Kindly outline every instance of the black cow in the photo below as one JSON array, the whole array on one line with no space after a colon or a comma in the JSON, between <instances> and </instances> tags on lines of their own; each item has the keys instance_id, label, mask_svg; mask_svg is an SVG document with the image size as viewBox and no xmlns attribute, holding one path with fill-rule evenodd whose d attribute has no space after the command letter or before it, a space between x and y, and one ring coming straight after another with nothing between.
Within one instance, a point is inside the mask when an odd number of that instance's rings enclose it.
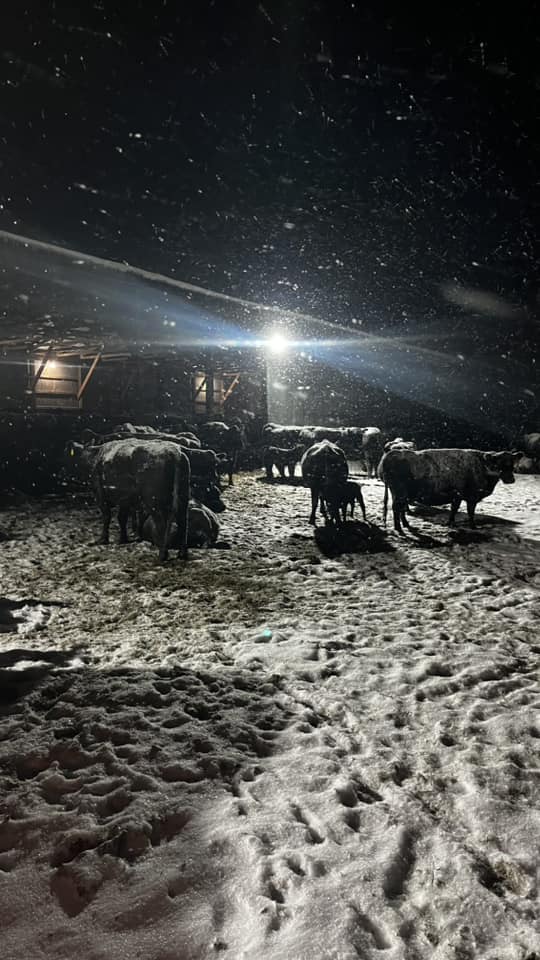
<instances>
[{"instance_id":1,"label":"black cow","mask_svg":"<svg viewBox=\"0 0 540 960\"><path fill-rule=\"evenodd\" d=\"M273 467L275 464L281 478L285 479L285 471L287 468L289 477L294 477L296 464L301 461L302 456L305 449L303 445L297 445L290 449L269 446L265 449L263 455L263 465L266 471L267 479L273 479Z\"/></svg>"},{"instance_id":2,"label":"black cow","mask_svg":"<svg viewBox=\"0 0 540 960\"><path fill-rule=\"evenodd\" d=\"M217 486L219 482L218 460L216 455L213 450L202 450L195 448L191 448L180 446L182 450L188 458L190 462L192 477L197 478L205 483Z\"/></svg>"},{"instance_id":3,"label":"black cow","mask_svg":"<svg viewBox=\"0 0 540 960\"><path fill-rule=\"evenodd\" d=\"M384 451L384 438L379 428L373 427L361 428L362 442L361 455L365 464L365 468L368 478L376 477L377 473L377 468Z\"/></svg>"},{"instance_id":4,"label":"black cow","mask_svg":"<svg viewBox=\"0 0 540 960\"><path fill-rule=\"evenodd\" d=\"M102 515L103 525L101 544L109 543L109 530L112 508L118 506L118 518L120 526L120 543L127 543L127 525L129 516L135 511L143 511L153 519L157 533L157 541L160 547L160 560L166 560L168 555L168 543L173 522L178 525L178 556L183 559L187 557L187 515L190 492L190 466L188 458L178 445L164 441L160 442L135 439L108 442L96 447L86 448L84 455L91 465L91 478Z\"/></svg>"},{"instance_id":5,"label":"black cow","mask_svg":"<svg viewBox=\"0 0 540 960\"><path fill-rule=\"evenodd\" d=\"M226 507L221 496L221 491L217 485L209 482L203 478L192 475L191 482L191 489L192 497L207 507L214 513L220 513L226 510Z\"/></svg>"},{"instance_id":6,"label":"black cow","mask_svg":"<svg viewBox=\"0 0 540 960\"><path fill-rule=\"evenodd\" d=\"M322 514L327 519L327 510L336 527L340 525L339 509L341 500L342 485L348 479L348 464L344 453L339 447L327 440L324 440L311 446L303 455L301 463L302 476L309 486L311 491L311 501L312 507L309 522L315 525L316 521L316 510L319 502Z\"/></svg>"},{"instance_id":7,"label":"black cow","mask_svg":"<svg viewBox=\"0 0 540 960\"><path fill-rule=\"evenodd\" d=\"M200 439L204 446L218 453L226 454L230 459L230 463L228 471L229 484L233 484L233 475L238 469L239 455L244 446L243 429L237 424L228 425L219 421L212 421L200 425L198 431Z\"/></svg>"},{"instance_id":8,"label":"black cow","mask_svg":"<svg viewBox=\"0 0 540 960\"><path fill-rule=\"evenodd\" d=\"M462 499L466 501L470 525L474 528L474 514L477 503L491 494L498 481L513 483L515 478L513 473L514 455L507 451L499 453L457 449L431 449L422 451L392 450L385 454L379 466L379 477L385 484L384 507L384 523L387 515L388 489L392 494L392 505L395 529L403 534L402 524L409 529L406 513L409 501L432 506L451 504L449 525L453 524Z\"/></svg>"}]
</instances>

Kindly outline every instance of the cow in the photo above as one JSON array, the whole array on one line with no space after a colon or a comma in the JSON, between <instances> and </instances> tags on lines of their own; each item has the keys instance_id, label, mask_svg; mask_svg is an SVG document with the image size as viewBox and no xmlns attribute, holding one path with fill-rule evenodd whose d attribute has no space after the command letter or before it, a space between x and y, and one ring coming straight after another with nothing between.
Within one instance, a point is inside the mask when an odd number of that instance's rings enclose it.
<instances>
[{"instance_id":1,"label":"cow","mask_svg":"<svg viewBox=\"0 0 540 960\"><path fill-rule=\"evenodd\" d=\"M301 435L305 433L308 428L304 428L295 426L288 426L272 423L268 423L263 427L262 434L262 441L265 446L273 446L284 449L290 449L300 442ZM313 437L309 437L309 444L313 444Z\"/></svg>"},{"instance_id":2,"label":"cow","mask_svg":"<svg viewBox=\"0 0 540 960\"><path fill-rule=\"evenodd\" d=\"M474 528L474 514L477 503L491 494L499 479L506 483L514 483L514 455L507 451L498 453L466 449L431 449L422 451L402 450L391 450L384 455L379 465L378 476L385 483L384 506L384 521L386 525L388 498L388 490L391 490L394 526L398 533L403 534L402 525L410 529L406 514L409 501L432 506L451 504L449 525L453 525L462 499L466 502L470 525Z\"/></svg>"},{"instance_id":3,"label":"cow","mask_svg":"<svg viewBox=\"0 0 540 960\"><path fill-rule=\"evenodd\" d=\"M361 428L362 440L361 455L365 465L365 471L367 474L368 478L376 477L378 466L384 451L384 439L380 429L375 427Z\"/></svg>"},{"instance_id":4,"label":"cow","mask_svg":"<svg viewBox=\"0 0 540 960\"><path fill-rule=\"evenodd\" d=\"M316 511L319 501L322 514L327 520L327 508L331 519L336 526L340 525L339 507L340 503L340 487L348 477L348 464L344 453L338 446L327 440L324 440L311 446L304 454L301 461L301 469L303 478L309 486L311 491L311 503L312 507L309 522L316 525Z\"/></svg>"},{"instance_id":5,"label":"cow","mask_svg":"<svg viewBox=\"0 0 540 960\"><path fill-rule=\"evenodd\" d=\"M233 484L233 474L237 472L239 455L244 446L243 429L237 424L228 425L219 421L212 421L201 424L198 430L199 437L204 446L209 448L217 453L227 454L231 460L230 467L228 471L229 485Z\"/></svg>"},{"instance_id":6,"label":"cow","mask_svg":"<svg viewBox=\"0 0 540 960\"><path fill-rule=\"evenodd\" d=\"M213 512L201 503L191 500L188 506L188 522L187 543L188 547L198 547L213 546L217 541L219 534L219 524ZM158 544L158 534L155 522L152 517L147 517L142 528L142 539ZM168 544L171 549L179 546L178 530L177 523L172 523Z\"/></svg>"},{"instance_id":7,"label":"cow","mask_svg":"<svg viewBox=\"0 0 540 960\"><path fill-rule=\"evenodd\" d=\"M146 435L150 436L155 435L159 432L153 427L145 425L134 425L128 422L119 425L116 429L116 432L134 435Z\"/></svg>"},{"instance_id":8,"label":"cow","mask_svg":"<svg viewBox=\"0 0 540 960\"><path fill-rule=\"evenodd\" d=\"M273 478L273 467L275 464L281 478L285 479L285 470L287 469L290 478L294 477L296 464L301 460L305 447L301 444L289 449L270 446L263 451L263 465L266 471L266 475L269 480Z\"/></svg>"},{"instance_id":9,"label":"cow","mask_svg":"<svg viewBox=\"0 0 540 960\"><path fill-rule=\"evenodd\" d=\"M387 441L384 445L384 452L397 449L400 450L416 450L416 446L415 441L405 441L402 437L398 437L391 441Z\"/></svg>"},{"instance_id":10,"label":"cow","mask_svg":"<svg viewBox=\"0 0 540 960\"><path fill-rule=\"evenodd\" d=\"M192 475L191 482L191 493L193 498L207 507L214 513L220 513L226 510L226 507L221 496L221 491L217 485L212 483L207 482L204 478L197 477Z\"/></svg>"},{"instance_id":11,"label":"cow","mask_svg":"<svg viewBox=\"0 0 540 960\"><path fill-rule=\"evenodd\" d=\"M366 521L366 513L365 506L360 483L348 480L343 482L338 488L340 495L340 508L342 512L343 521L346 522L347 508L350 504L350 513L352 519L354 516L354 511L355 503L358 503L362 512L363 520Z\"/></svg>"},{"instance_id":12,"label":"cow","mask_svg":"<svg viewBox=\"0 0 540 960\"><path fill-rule=\"evenodd\" d=\"M540 461L540 433L531 433L524 435L523 440L521 445L523 452L527 454L531 459Z\"/></svg>"},{"instance_id":13,"label":"cow","mask_svg":"<svg viewBox=\"0 0 540 960\"><path fill-rule=\"evenodd\" d=\"M189 460L190 464L192 477L196 477L203 482L217 486L219 482L218 460L216 455L213 450L202 450L181 445L180 447Z\"/></svg>"},{"instance_id":14,"label":"cow","mask_svg":"<svg viewBox=\"0 0 540 960\"><path fill-rule=\"evenodd\" d=\"M182 559L187 558L187 515L190 492L190 464L186 455L178 445L164 441L159 442L135 439L106 442L98 446L86 448L83 455L90 464L90 473L98 504L102 513L103 527L100 543L109 543L109 530L112 508L117 506L120 529L120 543L127 543L127 522L132 511L142 511L151 516L155 524L160 561L166 561L168 554L168 542L173 521L178 525L178 556Z\"/></svg>"}]
</instances>

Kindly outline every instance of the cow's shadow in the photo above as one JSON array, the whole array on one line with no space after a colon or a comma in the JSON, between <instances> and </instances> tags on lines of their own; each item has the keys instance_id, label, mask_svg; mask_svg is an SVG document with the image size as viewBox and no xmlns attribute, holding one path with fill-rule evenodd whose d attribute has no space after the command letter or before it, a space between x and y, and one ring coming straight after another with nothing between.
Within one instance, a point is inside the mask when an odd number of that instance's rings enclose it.
<instances>
[{"instance_id":1,"label":"cow's shadow","mask_svg":"<svg viewBox=\"0 0 540 960\"><path fill-rule=\"evenodd\" d=\"M346 554L393 552L395 548L386 539L387 535L385 531L373 523L365 521L348 520L339 527L329 524L315 527L314 535L315 541L321 552L328 557L335 557Z\"/></svg>"},{"instance_id":2,"label":"cow's shadow","mask_svg":"<svg viewBox=\"0 0 540 960\"><path fill-rule=\"evenodd\" d=\"M421 520L425 518L431 523L444 527L445 526L451 531L460 529L464 525L470 532L474 532L474 528L469 527L467 516L461 512L456 515L456 527L448 527L448 522L450 515L450 511L448 508L431 506L420 504L414 504L411 508L409 515L410 518L418 517ZM505 526L514 527L519 525L520 521L516 521L506 518L483 513L475 515L475 528L489 526Z\"/></svg>"},{"instance_id":3,"label":"cow's shadow","mask_svg":"<svg viewBox=\"0 0 540 960\"><path fill-rule=\"evenodd\" d=\"M270 485L287 486L303 487L307 486L304 480L301 476L288 477L274 476L271 479L264 474L256 478L257 482L258 482Z\"/></svg>"}]
</instances>

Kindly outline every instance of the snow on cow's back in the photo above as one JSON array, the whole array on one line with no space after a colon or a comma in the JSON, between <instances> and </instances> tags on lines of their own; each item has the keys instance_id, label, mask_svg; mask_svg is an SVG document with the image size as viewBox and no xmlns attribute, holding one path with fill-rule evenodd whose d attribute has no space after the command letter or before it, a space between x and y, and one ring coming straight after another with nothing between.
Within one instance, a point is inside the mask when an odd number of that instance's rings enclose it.
<instances>
[{"instance_id":1,"label":"snow on cow's back","mask_svg":"<svg viewBox=\"0 0 540 960\"><path fill-rule=\"evenodd\" d=\"M142 451L149 459L158 460L169 455L177 456L180 449L178 444L164 440L158 440L146 441L137 439L107 441L99 449L98 459L105 465L119 459L130 460Z\"/></svg>"},{"instance_id":2,"label":"snow on cow's back","mask_svg":"<svg viewBox=\"0 0 540 960\"><path fill-rule=\"evenodd\" d=\"M308 479L313 469L317 472L317 463L321 464L324 460L325 463L332 462L336 464L340 463L344 465L345 470L348 474L348 467L346 457L344 451L336 444L328 440L321 440L310 447L305 452L301 461L301 468L303 477Z\"/></svg>"}]
</instances>

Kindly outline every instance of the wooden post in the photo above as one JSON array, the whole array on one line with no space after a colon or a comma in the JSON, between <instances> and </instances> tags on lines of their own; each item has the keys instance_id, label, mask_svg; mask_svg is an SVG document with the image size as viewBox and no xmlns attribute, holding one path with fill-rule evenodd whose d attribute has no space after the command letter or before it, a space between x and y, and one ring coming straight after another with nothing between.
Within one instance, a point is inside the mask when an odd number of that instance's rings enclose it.
<instances>
[{"instance_id":1,"label":"wooden post","mask_svg":"<svg viewBox=\"0 0 540 960\"><path fill-rule=\"evenodd\" d=\"M206 369L206 414L209 419L212 419L214 412L214 368L213 359L210 353Z\"/></svg>"},{"instance_id":2,"label":"wooden post","mask_svg":"<svg viewBox=\"0 0 540 960\"><path fill-rule=\"evenodd\" d=\"M39 367L33 379L32 386L32 393L34 393L36 389L38 383L43 373L47 363L51 355L53 348L53 344L52 341L42 359Z\"/></svg>"},{"instance_id":3,"label":"wooden post","mask_svg":"<svg viewBox=\"0 0 540 960\"><path fill-rule=\"evenodd\" d=\"M78 391L77 396L77 400L80 401L90 381L101 358L103 351L104 347L102 346L98 353L96 354L88 371Z\"/></svg>"},{"instance_id":4,"label":"wooden post","mask_svg":"<svg viewBox=\"0 0 540 960\"><path fill-rule=\"evenodd\" d=\"M195 392L193 400L195 402L197 398L202 391L206 384L206 376L203 376L201 382L197 388Z\"/></svg>"},{"instance_id":5,"label":"wooden post","mask_svg":"<svg viewBox=\"0 0 540 960\"><path fill-rule=\"evenodd\" d=\"M225 392L223 399L224 404L230 396L238 384L240 380L240 374L236 374L232 382Z\"/></svg>"}]
</instances>

